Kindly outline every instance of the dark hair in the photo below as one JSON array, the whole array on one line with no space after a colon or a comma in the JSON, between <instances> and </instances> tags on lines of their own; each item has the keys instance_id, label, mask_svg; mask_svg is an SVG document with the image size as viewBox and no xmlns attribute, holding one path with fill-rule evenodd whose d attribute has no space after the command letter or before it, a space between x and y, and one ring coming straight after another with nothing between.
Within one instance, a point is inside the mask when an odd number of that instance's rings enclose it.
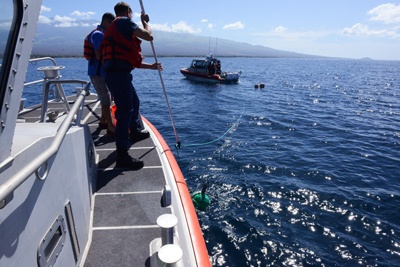
<instances>
[{"instance_id":1,"label":"dark hair","mask_svg":"<svg viewBox=\"0 0 400 267\"><path fill-rule=\"evenodd\" d=\"M106 20L108 20L113 21L115 18L114 14L113 14L109 12L105 13L104 13L102 17L102 22Z\"/></svg>"},{"instance_id":2,"label":"dark hair","mask_svg":"<svg viewBox=\"0 0 400 267\"><path fill-rule=\"evenodd\" d=\"M115 5L114 9L116 16L119 16L124 15L125 12L130 11L131 11L131 9L129 5L130 4L128 4L124 2L120 2Z\"/></svg>"}]
</instances>

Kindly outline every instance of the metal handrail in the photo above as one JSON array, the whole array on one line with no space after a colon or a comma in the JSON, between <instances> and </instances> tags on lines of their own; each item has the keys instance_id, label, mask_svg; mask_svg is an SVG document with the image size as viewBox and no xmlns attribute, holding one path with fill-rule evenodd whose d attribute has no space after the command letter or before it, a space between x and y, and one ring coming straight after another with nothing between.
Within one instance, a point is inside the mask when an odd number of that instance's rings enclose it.
<instances>
[{"instance_id":1,"label":"metal handrail","mask_svg":"<svg viewBox=\"0 0 400 267\"><path fill-rule=\"evenodd\" d=\"M55 60L51 57L43 57L39 58L35 58L29 59L29 62L33 62L37 61L48 60L52 61L53 65L55 65L56 67L57 64Z\"/></svg>"},{"instance_id":2,"label":"metal handrail","mask_svg":"<svg viewBox=\"0 0 400 267\"><path fill-rule=\"evenodd\" d=\"M45 84L43 92L42 103L42 109L40 122L45 122L45 118L47 110L48 100L48 93L51 85L53 84L57 85L66 84L74 84L74 83L78 84L82 84L82 87L89 82L82 80L48 80ZM63 90L62 89L60 93L62 98L66 101L66 96ZM67 106L67 110L69 113L70 106L65 102Z\"/></svg>"},{"instance_id":3,"label":"metal handrail","mask_svg":"<svg viewBox=\"0 0 400 267\"><path fill-rule=\"evenodd\" d=\"M32 62L40 61L49 60L53 63L54 66L57 66L56 60L50 57L42 57L40 58L34 58L29 60L29 63ZM44 82L44 79L40 79L42 80L38 80L30 82L24 83L24 87L25 86L31 85L39 83Z\"/></svg>"},{"instance_id":4,"label":"metal handrail","mask_svg":"<svg viewBox=\"0 0 400 267\"><path fill-rule=\"evenodd\" d=\"M35 158L21 170L5 182L0 185L0 208L4 207L8 203L5 203L7 197L11 194L26 180L36 171L42 166L57 152L60 147L65 136L77 112L81 113L82 111L81 105L83 104L86 96L89 92L90 86L90 82L83 82L87 84L86 85L85 89L81 92L67 116L62 123L59 128L55 136L53 141L49 147L42 153ZM77 114L77 118L81 118L81 114ZM83 83L82 80L78 82Z\"/></svg>"}]
</instances>

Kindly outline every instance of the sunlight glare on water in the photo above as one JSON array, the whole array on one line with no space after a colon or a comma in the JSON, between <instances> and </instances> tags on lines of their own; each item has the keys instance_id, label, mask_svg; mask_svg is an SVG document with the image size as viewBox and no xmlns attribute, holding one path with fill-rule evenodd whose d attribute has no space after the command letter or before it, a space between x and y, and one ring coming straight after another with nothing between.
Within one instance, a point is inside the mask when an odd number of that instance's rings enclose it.
<instances>
[{"instance_id":1,"label":"sunlight glare on water","mask_svg":"<svg viewBox=\"0 0 400 267\"><path fill-rule=\"evenodd\" d=\"M314 59L222 58L222 68L231 71L243 70L240 83L231 85L204 85L185 80L178 70L190 64L191 58L159 58L164 67L163 76L182 149L175 153L191 191L199 191L203 184L208 183L207 193L211 200L211 206L205 211L197 211L213 266L400 266L400 176L400 61L378 61ZM174 149L175 138L157 73L146 70L133 70L134 84L141 98L141 113L156 126L170 146ZM59 59L59 65L65 65L64 78L87 79L85 61L81 59ZM24 94L30 101L39 89L32 89ZM254 84L265 83L265 89L255 89Z\"/></svg>"}]
</instances>

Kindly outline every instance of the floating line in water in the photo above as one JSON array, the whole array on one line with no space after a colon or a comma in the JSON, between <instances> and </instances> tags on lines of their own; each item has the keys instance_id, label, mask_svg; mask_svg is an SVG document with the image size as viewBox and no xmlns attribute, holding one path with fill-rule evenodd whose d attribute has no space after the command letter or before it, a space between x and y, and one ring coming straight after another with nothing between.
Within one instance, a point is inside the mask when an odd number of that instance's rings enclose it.
<instances>
[{"instance_id":1,"label":"floating line in water","mask_svg":"<svg viewBox=\"0 0 400 267\"><path fill-rule=\"evenodd\" d=\"M188 147L203 146L211 144L216 142L220 140L225 136L237 125L239 125L239 121L240 121L243 115L244 111L244 107L243 106L242 112L239 117L238 119L227 131L217 138L211 141L202 143L184 144L181 145L181 147Z\"/></svg>"}]
</instances>

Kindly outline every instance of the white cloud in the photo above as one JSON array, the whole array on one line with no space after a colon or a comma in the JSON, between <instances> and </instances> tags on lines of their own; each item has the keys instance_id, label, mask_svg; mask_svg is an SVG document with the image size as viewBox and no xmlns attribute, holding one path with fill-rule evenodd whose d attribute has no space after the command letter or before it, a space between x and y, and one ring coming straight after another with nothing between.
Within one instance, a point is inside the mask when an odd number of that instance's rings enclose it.
<instances>
[{"instance_id":1,"label":"white cloud","mask_svg":"<svg viewBox=\"0 0 400 267\"><path fill-rule=\"evenodd\" d=\"M93 23L94 20L90 18L97 13L95 12L90 11L88 12L75 11L70 14L70 16L63 16L57 15L53 17L51 17L40 15L38 21L38 23L43 24L50 24L54 26L55 27L76 27L80 26L84 27L95 26L97 25L97 23ZM47 12L52 11L50 10L52 9L42 5L41 8L41 12Z\"/></svg>"},{"instance_id":2,"label":"white cloud","mask_svg":"<svg viewBox=\"0 0 400 267\"><path fill-rule=\"evenodd\" d=\"M133 14L133 18L140 18L141 17L141 13L135 12Z\"/></svg>"},{"instance_id":3,"label":"white cloud","mask_svg":"<svg viewBox=\"0 0 400 267\"><path fill-rule=\"evenodd\" d=\"M213 29L214 28L214 24L213 23L209 23L208 19L203 19L202 18L201 23L207 24L207 28L209 29Z\"/></svg>"},{"instance_id":4,"label":"white cloud","mask_svg":"<svg viewBox=\"0 0 400 267\"><path fill-rule=\"evenodd\" d=\"M311 43L316 41L322 38L326 38L328 36L332 34L332 32L326 31L308 31L296 32L288 31L288 29L282 26L279 26L269 32L257 33L253 36L258 36L261 44L270 43L272 39L277 41L276 42L291 44L299 42L307 43Z\"/></svg>"},{"instance_id":5,"label":"white cloud","mask_svg":"<svg viewBox=\"0 0 400 267\"><path fill-rule=\"evenodd\" d=\"M181 21L176 24L173 24L172 27L173 31L176 32L182 32L193 33L197 33L201 31L200 29L194 29L193 26L189 25L186 22L182 21Z\"/></svg>"},{"instance_id":6,"label":"white cloud","mask_svg":"<svg viewBox=\"0 0 400 267\"><path fill-rule=\"evenodd\" d=\"M287 31L287 28L283 26L281 26L281 25L277 27L272 31L278 33L282 33Z\"/></svg>"},{"instance_id":7,"label":"white cloud","mask_svg":"<svg viewBox=\"0 0 400 267\"><path fill-rule=\"evenodd\" d=\"M385 29L381 30L374 30L370 29L367 25L364 25L360 23L356 23L351 27L347 27L342 30L342 32L344 35L365 36L387 37L396 38L400 37L400 35L394 30Z\"/></svg>"},{"instance_id":8,"label":"white cloud","mask_svg":"<svg viewBox=\"0 0 400 267\"><path fill-rule=\"evenodd\" d=\"M288 40L293 41L302 39L312 41L321 38L325 37L332 33L325 31L312 31L296 32L288 31L288 29L282 26L279 26L269 32L261 33L256 34L256 36L269 37L277 37L279 38Z\"/></svg>"},{"instance_id":9,"label":"white cloud","mask_svg":"<svg viewBox=\"0 0 400 267\"><path fill-rule=\"evenodd\" d=\"M55 27L75 27L80 26L79 23L65 22L57 24L56 23Z\"/></svg>"},{"instance_id":10,"label":"white cloud","mask_svg":"<svg viewBox=\"0 0 400 267\"><path fill-rule=\"evenodd\" d=\"M385 23L385 24L400 23L400 5L396 5L388 3L389 4L383 4L376 7L368 11L368 16L369 15L373 16L369 19L372 21L379 21Z\"/></svg>"},{"instance_id":11,"label":"white cloud","mask_svg":"<svg viewBox=\"0 0 400 267\"><path fill-rule=\"evenodd\" d=\"M161 31L172 32L172 30L167 23L163 24L151 24L152 31L153 30L157 30Z\"/></svg>"},{"instance_id":12,"label":"white cloud","mask_svg":"<svg viewBox=\"0 0 400 267\"><path fill-rule=\"evenodd\" d=\"M70 17L64 16L55 15L54 20L56 23L55 27L72 27L79 26L79 23L76 22L76 19Z\"/></svg>"},{"instance_id":13,"label":"white cloud","mask_svg":"<svg viewBox=\"0 0 400 267\"><path fill-rule=\"evenodd\" d=\"M90 12L92 11L86 12L75 11L70 14L72 16L73 16L85 19L91 18L91 17L97 13L94 12Z\"/></svg>"},{"instance_id":14,"label":"white cloud","mask_svg":"<svg viewBox=\"0 0 400 267\"><path fill-rule=\"evenodd\" d=\"M49 24L53 21L51 19L45 16L41 15L39 15L38 23L45 24Z\"/></svg>"},{"instance_id":15,"label":"white cloud","mask_svg":"<svg viewBox=\"0 0 400 267\"><path fill-rule=\"evenodd\" d=\"M357 23L353 25L354 26L344 28L342 32L345 35L368 35L368 30L369 32L368 26L364 25L360 23Z\"/></svg>"},{"instance_id":16,"label":"white cloud","mask_svg":"<svg viewBox=\"0 0 400 267\"><path fill-rule=\"evenodd\" d=\"M4 22L0 23L0 29L4 29L8 31L9 31L9 30L11 26L11 21L7 21L9 22Z\"/></svg>"},{"instance_id":17,"label":"white cloud","mask_svg":"<svg viewBox=\"0 0 400 267\"><path fill-rule=\"evenodd\" d=\"M353 36L362 36L379 37L400 38L400 25L395 26L381 29L377 29L375 23L375 28L372 28L371 25L366 25L361 23L357 23L352 26L344 28L342 31L342 35ZM400 5L397 5L388 3L380 5L368 11L368 15L370 16L369 21L381 22L387 25L390 24L400 24Z\"/></svg>"},{"instance_id":18,"label":"white cloud","mask_svg":"<svg viewBox=\"0 0 400 267\"><path fill-rule=\"evenodd\" d=\"M240 21L230 24L228 24L224 26L223 27L224 31L226 28L226 30L230 30L243 29L244 28L244 24L241 22Z\"/></svg>"},{"instance_id":19,"label":"white cloud","mask_svg":"<svg viewBox=\"0 0 400 267\"><path fill-rule=\"evenodd\" d=\"M187 22L183 21L181 21L179 22L170 26L167 23L163 24L151 24L151 28L154 30L157 30L171 32L190 33L194 34L195 33L200 33L202 29L198 28L194 28L192 25L188 25Z\"/></svg>"},{"instance_id":20,"label":"white cloud","mask_svg":"<svg viewBox=\"0 0 400 267\"><path fill-rule=\"evenodd\" d=\"M50 12L51 10L52 9L43 5L41 7L41 11L39 12Z\"/></svg>"}]
</instances>

